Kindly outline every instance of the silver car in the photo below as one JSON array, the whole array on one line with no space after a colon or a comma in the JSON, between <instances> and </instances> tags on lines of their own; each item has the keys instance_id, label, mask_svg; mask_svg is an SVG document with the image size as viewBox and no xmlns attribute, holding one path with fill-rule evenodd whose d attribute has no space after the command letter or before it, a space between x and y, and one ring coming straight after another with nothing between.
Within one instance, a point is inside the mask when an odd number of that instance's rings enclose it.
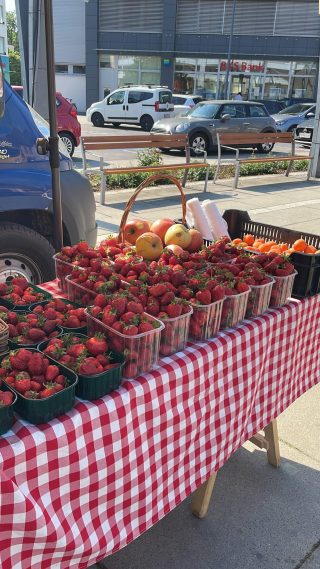
<instances>
[{"instance_id":1,"label":"silver car","mask_svg":"<svg viewBox=\"0 0 320 569\"><path fill-rule=\"evenodd\" d=\"M283 132L289 132L294 130L300 123L309 118L314 118L316 108L315 103L297 103L297 104L287 107L278 113L271 116L275 119L278 131Z\"/></svg>"},{"instance_id":2,"label":"silver car","mask_svg":"<svg viewBox=\"0 0 320 569\"><path fill-rule=\"evenodd\" d=\"M313 135L314 129L314 118L310 118L302 122L297 128L295 134L295 138L304 146L310 147L312 142Z\"/></svg>"},{"instance_id":3,"label":"silver car","mask_svg":"<svg viewBox=\"0 0 320 569\"><path fill-rule=\"evenodd\" d=\"M189 138L189 144L193 155L199 155L213 147L217 146L216 132L252 133L265 132L276 132L276 124L263 105L255 102L233 101L204 101L199 103L184 116L162 119L156 122L150 132L167 134L182 133L188 134ZM257 146L259 152L268 153L272 148L273 144L262 144Z\"/></svg>"}]
</instances>

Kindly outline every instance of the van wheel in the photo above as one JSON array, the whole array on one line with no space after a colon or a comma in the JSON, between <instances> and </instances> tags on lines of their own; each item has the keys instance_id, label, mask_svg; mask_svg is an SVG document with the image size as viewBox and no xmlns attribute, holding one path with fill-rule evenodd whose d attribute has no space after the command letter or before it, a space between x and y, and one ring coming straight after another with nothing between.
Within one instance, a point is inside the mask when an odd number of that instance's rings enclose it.
<instances>
[{"instance_id":1,"label":"van wheel","mask_svg":"<svg viewBox=\"0 0 320 569\"><path fill-rule=\"evenodd\" d=\"M54 261L52 257L55 252L51 244L43 237L38 233L24 226L12 223L4 223L0 225L0 282L9 282L15 277L23 276L30 282L36 284L52 280L55 276Z\"/></svg>"},{"instance_id":2,"label":"van wheel","mask_svg":"<svg viewBox=\"0 0 320 569\"><path fill-rule=\"evenodd\" d=\"M151 116L147 115L143 115L140 120L140 125L143 131L147 131L149 132L152 128L153 127L154 121Z\"/></svg>"},{"instance_id":3,"label":"van wheel","mask_svg":"<svg viewBox=\"0 0 320 569\"><path fill-rule=\"evenodd\" d=\"M70 133L66 132L60 132L59 135L62 141L65 145L70 156L73 156L75 145L73 137Z\"/></svg>"},{"instance_id":4,"label":"van wheel","mask_svg":"<svg viewBox=\"0 0 320 569\"><path fill-rule=\"evenodd\" d=\"M96 127L103 127L104 125L104 119L101 113L95 112L97 113L93 113L91 120L92 124Z\"/></svg>"}]
</instances>

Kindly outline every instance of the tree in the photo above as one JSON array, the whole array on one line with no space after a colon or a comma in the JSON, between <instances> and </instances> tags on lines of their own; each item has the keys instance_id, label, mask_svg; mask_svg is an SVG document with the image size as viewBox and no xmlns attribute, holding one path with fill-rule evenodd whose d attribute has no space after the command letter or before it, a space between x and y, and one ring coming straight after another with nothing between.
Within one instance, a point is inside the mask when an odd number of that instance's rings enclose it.
<instances>
[{"instance_id":1,"label":"tree","mask_svg":"<svg viewBox=\"0 0 320 569\"><path fill-rule=\"evenodd\" d=\"M8 44L14 48L9 50L10 77L10 83L13 85L22 85L21 72L20 52L19 48L18 31L17 27L16 14L15 12L7 12L6 16L7 20L7 26Z\"/></svg>"}]
</instances>

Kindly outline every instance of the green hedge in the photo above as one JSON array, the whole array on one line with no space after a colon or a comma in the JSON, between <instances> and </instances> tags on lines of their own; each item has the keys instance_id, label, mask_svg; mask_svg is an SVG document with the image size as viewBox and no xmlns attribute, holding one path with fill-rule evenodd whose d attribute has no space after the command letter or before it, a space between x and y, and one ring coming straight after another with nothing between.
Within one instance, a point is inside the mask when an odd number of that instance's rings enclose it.
<instances>
[{"instance_id":1,"label":"green hedge","mask_svg":"<svg viewBox=\"0 0 320 569\"><path fill-rule=\"evenodd\" d=\"M241 166L240 171L240 176L249 176L284 173L288 165L287 161L276 162L256 163L252 164L248 163ZM135 188L151 174L146 173L131 173L127 174L114 174L107 176L107 182L108 188ZM145 152L138 153L138 162L140 166L150 166L163 164L163 156L156 150L152 149ZM204 181L206 173L206 168L200 168L198 169L190 170L188 176L188 180L193 181ZM219 179L234 177L234 166L225 165L220 167ZM300 171L307 171L309 162L308 160L299 160L294 162L293 170ZM100 189L100 173L88 175L93 188L96 191ZM212 180L217 166L211 166L209 172L209 179ZM161 185L170 184L170 181L160 180L155 185ZM183 176L185 170L181 170L174 173L178 178ZM164 165L163 172L170 173Z\"/></svg>"}]
</instances>

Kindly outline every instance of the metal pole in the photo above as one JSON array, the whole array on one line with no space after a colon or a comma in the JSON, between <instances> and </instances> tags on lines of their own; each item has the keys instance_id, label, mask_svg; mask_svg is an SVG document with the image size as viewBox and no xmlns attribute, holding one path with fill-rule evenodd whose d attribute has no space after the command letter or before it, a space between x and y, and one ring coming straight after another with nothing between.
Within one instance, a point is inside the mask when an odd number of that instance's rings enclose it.
<instances>
[{"instance_id":1,"label":"metal pole","mask_svg":"<svg viewBox=\"0 0 320 569\"><path fill-rule=\"evenodd\" d=\"M52 175L52 190L53 212L53 235L54 247L56 251L60 250L63 244L62 213L61 201L60 172L59 139L56 127L56 96L55 73L54 48L53 27L52 0L44 0L44 13L45 19L46 41L47 74L48 88L48 96L49 118L50 127L49 148L49 157Z\"/></svg>"},{"instance_id":2,"label":"metal pole","mask_svg":"<svg viewBox=\"0 0 320 569\"><path fill-rule=\"evenodd\" d=\"M232 42L234 30L235 17L236 5L236 0L233 0L233 6L232 13L231 26L229 39L228 50L227 60L226 73L225 79L224 94L224 99L227 99L228 95L228 94L230 67L231 58Z\"/></svg>"},{"instance_id":3,"label":"metal pole","mask_svg":"<svg viewBox=\"0 0 320 569\"><path fill-rule=\"evenodd\" d=\"M317 95L316 108L314 122L314 129L311 148L311 154L312 158L310 168L310 173L311 177L316 178L320 178L320 123L319 125L320 117L320 59L319 57L318 70L318 82Z\"/></svg>"}]
</instances>

